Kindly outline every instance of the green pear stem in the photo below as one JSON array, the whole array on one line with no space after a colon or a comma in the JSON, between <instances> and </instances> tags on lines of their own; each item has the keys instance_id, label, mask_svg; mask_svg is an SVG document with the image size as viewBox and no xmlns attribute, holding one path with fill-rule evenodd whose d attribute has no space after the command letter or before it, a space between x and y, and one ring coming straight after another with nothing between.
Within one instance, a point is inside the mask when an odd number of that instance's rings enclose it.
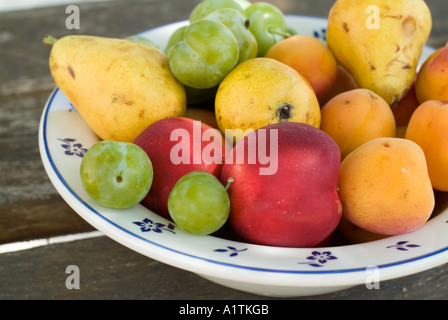
<instances>
[{"instance_id":1,"label":"green pear stem","mask_svg":"<svg viewBox=\"0 0 448 320\"><path fill-rule=\"evenodd\" d=\"M272 28L268 28L268 32L270 32L272 34L278 35L284 37L284 38L288 38L291 37L291 34L287 32L284 32L280 31L277 29L270 27Z\"/></svg>"},{"instance_id":2,"label":"green pear stem","mask_svg":"<svg viewBox=\"0 0 448 320\"><path fill-rule=\"evenodd\" d=\"M227 184L225 187L226 192L227 191L232 183L234 182L234 180L231 176L229 179L228 177Z\"/></svg>"},{"instance_id":3,"label":"green pear stem","mask_svg":"<svg viewBox=\"0 0 448 320\"><path fill-rule=\"evenodd\" d=\"M54 45L58 39L50 35L47 35L48 36L44 37L43 42L45 45Z\"/></svg>"}]
</instances>

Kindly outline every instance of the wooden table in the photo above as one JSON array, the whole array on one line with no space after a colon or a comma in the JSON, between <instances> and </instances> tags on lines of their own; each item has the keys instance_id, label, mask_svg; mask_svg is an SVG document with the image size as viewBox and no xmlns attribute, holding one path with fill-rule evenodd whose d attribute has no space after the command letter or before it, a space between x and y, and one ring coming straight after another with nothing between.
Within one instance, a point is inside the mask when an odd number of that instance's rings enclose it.
<instances>
[{"instance_id":1,"label":"wooden table","mask_svg":"<svg viewBox=\"0 0 448 320\"><path fill-rule=\"evenodd\" d=\"M261 299L267 299L216 285L194 274L171 267L134 252L97 232L74 212L60 197L46 175L39 154L37 138L38 127L43 107L54 85L48 69L49 48L42 45L42 38L48 34L58 37L68 34L88 34L105 36L124 37L158 26L185 19L198 0L129 0L98 2L80 4L80 29L67 30L65 23L68 16L65 6L29 10L0 14L0 173L0 245L40 239L46 244L55 237L72 234L87 233L90 237L82 240L45 245L32 249L9 252L0 254L0 299ZM381 290L367 290L365 286L358 286L341 292L314 297L305 297L300 299L448 299L448 264L425 272L381 283ZM300 14L326 17L333 1L328 0L271 0L287 14ZM448 29L446 0L427 0L433 13L434 25L429 44L436 47L442 47L448 39ZM66 268L71 265L77 265L82 272L80 290L68 290L65 285L67 277Z\"/></svg>"}]
</instances>

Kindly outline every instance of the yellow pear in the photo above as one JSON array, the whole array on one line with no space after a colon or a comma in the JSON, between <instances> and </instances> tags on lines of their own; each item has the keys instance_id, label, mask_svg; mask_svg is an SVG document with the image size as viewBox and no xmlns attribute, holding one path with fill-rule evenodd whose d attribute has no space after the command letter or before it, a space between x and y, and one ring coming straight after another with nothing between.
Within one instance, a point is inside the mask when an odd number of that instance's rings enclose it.
<instances>
[{"instance_id":1,"label":"yellow pear","mask_svg":"<svg viewBox=\"0 0 448 320\"><path fill-rule=\"evenodd\" d=\"M164 53L151 45L130 40L80 35L69 35L56 40L51 50L49 61L50 71L56 84L75 107L91 128L101 139L131 142L149 125L159 119L181 116L185 113L186 103L186 96L184 87L174 76L171 72L168 59Z\"/></svg>"},{"instance_id":2,"label":"yellow pear","mask_svg":"<svg viewBox=\"0 0 448 320\"><path fill-rule=\"evenodd\" d=\"M407 92L413 83L419 59L432 29L432 17L429 9L424 0L336 0L329 13L327 32L327 44L337 59L352 75L360 87L372 90L381 96L391 105L402 98Z\"/></svg>"},{"instance_id":3,"label":"yellow pear","mask_svg":"<svg viewBox=\"0 0 448 320\"><path fill-rule=\"evenodd\" d=\"M308 81L294 69L274 59L261 57L243 61L229 73L220 84L215 99L215 115L219 130L228 137L232 134L232 139L235 143L252 131L265 126L282 122L301 122L319 128L321 123L321 115L319 103L315 93Z\"/></svg>"}]
</instances>

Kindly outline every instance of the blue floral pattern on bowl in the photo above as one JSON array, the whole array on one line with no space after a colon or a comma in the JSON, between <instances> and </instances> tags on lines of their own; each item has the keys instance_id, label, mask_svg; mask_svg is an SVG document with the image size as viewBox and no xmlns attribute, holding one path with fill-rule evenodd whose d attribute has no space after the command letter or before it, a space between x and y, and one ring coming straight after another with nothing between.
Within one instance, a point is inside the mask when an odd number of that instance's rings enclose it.
<instances>
[{"instance_id":1,"label":"blue floral pattern on bowl","mask_svg":"<svg viewBox=\"0 0 448 320\"><path fill-rule=\"evenodd\" d=\"M313 34L315 38L319 39L324 42L326 42L326 28L320 28L322 29L318 29L314 30Z\"/></svg>"},{"instance_id":2,"label":"blue floral pattern on bowl","mask_svg":"<svg viewBox=\"0 0 448 320\"><path fill-rule=\"evenodd\" d=\"M174 232L175 226L170 223L166 224L161 223L157 222L153 222L150 218L145 218L142 222L138 221L132 222L135 224L140 227L141 232L149 232L151 231L157 233L162 233L166 231L171 233L176 234L175 230Z\"/></svg>"},{"instance_id":3,"label":"blue floral pattern on bowl","mask_svg":"<svg viewBox=\"0 0 448 320\"><path fill-rule=\"evenodd\" d=\"M63 139L57 139L59 140L63 142L65 142L60 146L65 149L65 154L71 156L75 155L82 158L86 153L89 150L86 148L84 148L82 144L78 142L76 142L76 139L70 138L67 138Z\"/></svg>"},{"instance_id":4,"label":"blue floral pattern on bowl","mask_svg":"<svg viewBox=\"0 0 448 320\"><path fill-rule=\"evenodd\" d=\"M420 247L420 245L414 244L409 244L409 241L400 241L393 245L386 247L389 248L395 248L398 250L403 251L407 251L411 248L415 248Z\"/></svg>"},{"instance_id":5,"label":"blue floral pattern on bowl","mask_svg":"<svg viewBox=\"0 0 448 320\"><path fill-rule=\"evenodd\" d=\"M325 266L328 261L339 259L337 257L333 255L331 251L322 251L324 252L316 251L312 251L311 255L306 258L311 261L302 262L298 262L298 264L308 264L309 266L316 267L321 267Z\"/></svg>"},{"instance_id":6,"label":"blue floral pattern on bowl","mask_svg":"<svg viewBox=\"0 0 448 320\"><path fill-rule=\"evenodd\" d=\"M215 252L230 253L229 256L230 257L234 257L238 256L239 253L249 250L247 248L241 249L240 250L235 248L236 247L231 246L227 246L226 249L216 249L214 250Z\"/></svg>"}]
</instances>

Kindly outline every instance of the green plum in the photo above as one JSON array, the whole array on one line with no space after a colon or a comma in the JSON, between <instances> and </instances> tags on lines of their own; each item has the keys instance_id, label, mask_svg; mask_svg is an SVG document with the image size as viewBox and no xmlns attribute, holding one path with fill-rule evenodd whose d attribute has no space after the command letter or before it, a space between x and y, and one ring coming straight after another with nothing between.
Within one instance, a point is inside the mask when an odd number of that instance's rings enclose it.
<instances>
[{"instance_id":1,"label":"green plum","mask_svg":"<svg viewBox=\"0 0 448 320\"><path fill-rule=\"evenodd\" d=\"M194 8L190 14L190 22L194 22L203 18L212 12L218 9L225 8L232 8L238 11L245 16L245 11L237 1L233 0L203 0Z\"/></svg>"},{"instance_id":2,"label":"green plum","mask_svg":"<svg viewBox=\"0 0 448 320\"><path fill-rule=\"evenodd\" d=\"M244 10L252 4L249 0L233 0L241 6L243 10Z\"/></svg>"},{"instance_id":3,"label":"green plum","mask_svg":"<svg viewBox=\"0 0 448 320\"><path fill-rule=\"evenodd\" d=\"M211 88L219 84L223 79L237 64L239 57L239 47L238 42L231 30L222 23L206 19L202 19L190 24L185 31L184 40L177 43L171 50L169 58L171 70L177 79L182 83L187 86L198 89L206 89Z\"/></svg>"},{"instance_id":4,"label":"green plum","mask_svg":"<svg viewBox=\"0 0 448 320\"><path fill-rule=\"evenodd\" d=\"M152 163L145 151L141 148L133 143L104 140L93 145L84 156L81 163L80 173L83 186L89 196L102 206L113 208L126 208L131 207L139 203L147 194L151 187L153 179L153 168Z\"/></svg>"},{"instance_id":5,"label":"green plum","mask_svg":"<svg viewBox=\"0 0 448 320\"><path fill-rule=\"evenodd\" d=\"M214 11L208 15L204 18L222 23L230 29L235 36L238 42L239 46L239 57L238 64L246 60L257 57L258 47L257 41L255 37L249 29L249 20L244 17L240 12L234 9L230 8L222 8Z\"/></svg>"},{"instance_id":6,"label":"green plum","mask_svg":"<svg viewBox=\"0 0 448 320\"><path fill-rule=\"evenodd\" d=\"M208 102L213 100L217 89L217 86L210 88L204 89L200 89L192 88L188 86L184 85L186 93L187 99L187 105L195 105ZM185 25L175 30L171 35L169 39L165 50L165 54L169 57L171 53L172 48L179 42L183 41L185 31L189 25Z\"/></svg>"},{"instance_id":7,"label":"green plum","mask_svg":"<svg viewBox=\"0 0 448 320\"><path fill-rule=\"evenodd\" d=\"M177 225L184 230L197 235L206 235L218 231L225 223L229 217L230 207L230 201L227 190L231 182L225 187L216 177L209 173L204 171L192 171L180 178L174 186L170 193L168 200L168 208L170 216Z\"/></svg>"},{"instance_id":8,"label":"green plum","mask_svg":"<svg viewBox=\"0 0 448 320\"><path fill-rule=\"evenodd\" d=\"M138 42L145 43L154 47L158 48L156 44L151 40L148 38L142 36L136 35L132 35L134 36L127 37L126 39Z\"/></svg>"},{"instance_id":9,"label":"green plum","mask_svg":"<svg viewBox=\"0 0 448 320\"><path fill-rule=\"evenodd\" d=\"M289 36L288 29L285 22L284 16L281 10L269 3L263 2L258 2L247 7L245 11L250 23L250 30L254 35L258 43L258 56L264 56L269 48L279 41Z\"/></svg>"},{"instance_id":10,"label":"green plum","mask_svg":"<svg viewBox=\"0 0 448 320\"><path fill-rule=\"evenodd\" d=\"M188 26L186 25L175 30L171 35L169 39L165 50L165 54L169 57L172 49L177 43L183 41L185 32Z\"/></svg>"}]
</instances>

